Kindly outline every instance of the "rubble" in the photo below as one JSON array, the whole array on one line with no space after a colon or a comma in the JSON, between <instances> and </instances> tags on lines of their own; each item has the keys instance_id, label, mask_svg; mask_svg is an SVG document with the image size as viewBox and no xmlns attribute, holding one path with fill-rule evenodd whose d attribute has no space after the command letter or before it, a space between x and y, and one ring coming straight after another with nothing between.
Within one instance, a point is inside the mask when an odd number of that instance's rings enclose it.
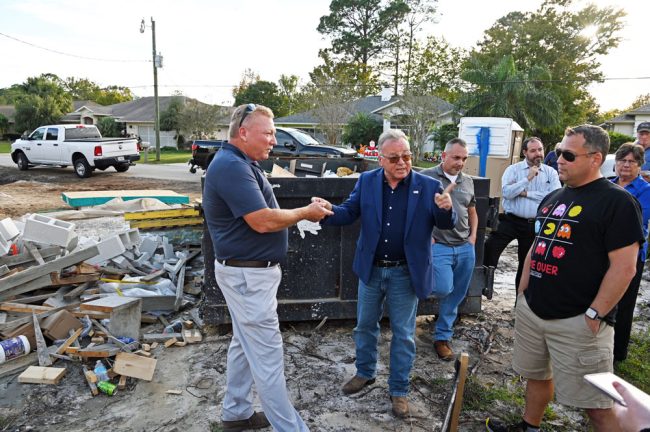
<instances>
[{"instance_id":1,"label":"rubble","mask_svg":"<svg viewBox=\"0 0 650 432\"><path fill-rule=\"evenodd\" d=\"M190 267L201 250L193 245L177 245L164 235L145 232L129 226L129 218L140 223L155 220L154 228L181 225L172 222L181 218L202 219L197 209L159 209L127 213L131 218L117 215L101 216L120 220L98 230L92 224L99 219L82 219L69 210L62 216L75 222L57 219L56 214L30 214L18 220L7 218L0 221L0 340L9 341L2 346L23 348L17 355L12 351L0 357L0 377L20 373L18 383L59 385L71 377L70 370L75 370L82 375L92 398L101 392L109 395L128 388L128 379L152 381L157 365L155 349L163 341L165 349L203 341L201 330L203 326L196 308L201 293L196 282L202 279L202 265L197 270ZM91 368L98 358L113 366L108 370L108 379L99 380ZM164 315L173 315L178 326L175 332L160 332L168 322ZM186 275L189 282L188 295L184 292ZM142 324L148 325L143 333Z\"/></svg>"}]
</instances>

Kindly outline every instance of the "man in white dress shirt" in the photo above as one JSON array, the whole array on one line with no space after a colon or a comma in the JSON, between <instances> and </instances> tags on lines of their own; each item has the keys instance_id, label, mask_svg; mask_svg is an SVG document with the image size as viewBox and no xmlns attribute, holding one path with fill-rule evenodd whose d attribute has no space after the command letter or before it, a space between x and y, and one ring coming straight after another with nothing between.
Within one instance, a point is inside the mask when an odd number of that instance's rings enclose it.
<instances>
[{"instance_id":1,"label":"man in white dress shirt","mask_svg":"<svg viewBox=\"0 0 650 432\"><path fill-rule=\"evenodd\" d=\"M505 212L499 216L499 222L497 230L491 233L485 244L484 265L491 267L496 267L500 256L505 248L512 240L517 239L518 245L518 265L514 287L518 288L524 261L535 237L534 228L534 223L538 205L547 194L561 187L558 174L553 168L542 164L544 157L544 149L542 141L536 137L530 137L523 142L522 149L525 159L507 168L502 177L502 205Z\"/></svg>"}]
</instances>

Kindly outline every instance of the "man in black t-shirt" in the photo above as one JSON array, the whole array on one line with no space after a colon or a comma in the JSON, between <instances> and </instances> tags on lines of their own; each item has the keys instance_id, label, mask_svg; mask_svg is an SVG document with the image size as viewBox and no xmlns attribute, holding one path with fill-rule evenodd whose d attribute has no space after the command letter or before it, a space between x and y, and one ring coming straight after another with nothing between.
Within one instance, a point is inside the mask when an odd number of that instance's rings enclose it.
<instances>
[{"instance_id":1,"label":"man in black t-shirt","mask_svg":"<svg viewBox=\"0 0 650 432\"><path fill-rule=\"evenodd\" d=\"M615 307L636 272L636 256L643 240L640 209L635 199L623 189L601 177L600 168L609 149L609 136L598 126L584 125L566 130L564 139L558 149L558 173L565 187L551 193L540 202L535 223L535 240L527 256L521 280L516 311L513 368L527 380L525 411L520 425L506 427L491 419L487 421L488 431L538 431L544 411L554 394L559 403L585 409L596 431L618 430L612 406L612 400L582 379L585 374L612 371L614 321Z\"/></svg>"}]
</instances>

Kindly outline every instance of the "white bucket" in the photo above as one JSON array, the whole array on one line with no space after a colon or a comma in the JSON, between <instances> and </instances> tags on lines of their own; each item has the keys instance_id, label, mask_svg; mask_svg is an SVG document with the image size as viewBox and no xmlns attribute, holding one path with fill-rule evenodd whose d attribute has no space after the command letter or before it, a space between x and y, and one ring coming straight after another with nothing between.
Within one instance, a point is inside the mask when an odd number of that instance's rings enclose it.
<instances>
[{"instance_id":1,"label":"white bucket","mask_svg":"<svg viewBox=\"0 0 650 432\"><path fill-rule=\"evenodd\" d=\"M13 359L29 353L31 349L28 339L25 336L21 335L7 340L0 341L0 364Z\"/></svg>"}]
</instances>

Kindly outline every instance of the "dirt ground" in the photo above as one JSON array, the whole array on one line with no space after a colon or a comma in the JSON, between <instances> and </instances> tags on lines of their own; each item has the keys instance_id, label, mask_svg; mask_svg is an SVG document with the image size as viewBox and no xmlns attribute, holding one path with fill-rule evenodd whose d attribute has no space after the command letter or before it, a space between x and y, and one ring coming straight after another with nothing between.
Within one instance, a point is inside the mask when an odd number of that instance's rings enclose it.
<instances>
[{"instance_id":1,"label":"dirt ground","mask_svg":"<svg viewBox=\"0 0 650 432\"><path fill-rule=\"evenodd\" d=\"M201 343L166 349L160 345L153 353L158 362L152 382L129 380L127 388L111 397L102 394L93 398L88 390L79 364L66 363L67 374L58 386L17 384L17 375L0 379L0 418L4 418L5 424L0 423L0 430L23 431L87 431L101 428L118 431L218 431L225 380L225 368L229 334L220 335L214 330ZM431 335L434 316L418 317L417 336L417 357L412 371L411 416L408 420L397 420L391 415L387 387L390 329L383 322L377 382L357 395L343 396L339 389L355 372L351 321L328 321L316 331L317 322L287 323L282 325L285 348L285 371L292 400L312 431L440 431L453 384L454 364L439 361L434 353ZM469 353L471 377L484 387L469 386L459 431L483 431L485 416L504 416L510 408L497 400L472 411L471 399L482 400L481 388L518 385L518 378L510 366L513 338L514 277L516 269L516 248L511 244L502 257L495 281L495 297L491 300L483 299L482 312L475 316L464 316L456 326L453 343L454 351ZM59 196L62 191L98 189L130 189L120 177L79 180L65 176L35 176L0 167L0 217L17 216L43 209L65 208ZM583 431L588 429L581 413L553 404L556 416L550 424L555 431ZM200 192L193 183L168 183L143 179L132 189L169 189L198 198ZM646 274L639 303L641 318L635 325L645 329L648 321L649 286ZM144 332L161 331L160 324L142 328ZM169 389L182 390L180 395L165 394Z\"/></svg>"}]
</instances>

